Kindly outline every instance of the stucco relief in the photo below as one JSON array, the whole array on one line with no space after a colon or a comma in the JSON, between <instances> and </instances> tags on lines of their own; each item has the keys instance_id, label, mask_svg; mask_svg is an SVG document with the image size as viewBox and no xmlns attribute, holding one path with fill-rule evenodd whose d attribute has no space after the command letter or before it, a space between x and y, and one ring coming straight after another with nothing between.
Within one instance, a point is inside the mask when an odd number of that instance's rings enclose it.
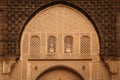
<instances>
[{"instance_id":1,"label":"stucco relief","mask_svg":"<svg viewBox=\"0 0 120 80\"><path fill-rule=\"evenodd\" d=\"M80 79L78 76L71 72L70 71L58 69L59 70L54 70L45 74L38 79L36 80L49 80L47 79L54 80L82 80L84 79ZM57 75L54 75L55 74Z\"/></svg>"},{"instance_id":2,"label":"stucco relief","mask_svg":"<svg viewBox=\"0 0 120 80\"><path fill-rule=\"evenodd\" d=\"M48 48L48 53L55 53L56 51L56 37L52 36L49 36L48 39L48 44L47 42Z\"/></svg>"},{"instance_id":3,"label":"stucco relief","mask_svg":"<svg viewBox=\"0 0 120 80\"><path fill-rule=\"evenodd\" d=\"M65 36L64 41L64 49L65 47L64 51L65 49L65 53L72 53L73 47L73 37L69 35L70 36Z\"/></svg>"},{"instance_id":4,"label":"stucco relief","mask_svg":"<svg viewBox=\"0 0 120 80\"><path fill-rule=\"evenodd\" d=\"M30 53L33 54L40 54L40 38L37 36L32 36L30 39Z\"/></svg>"},{"instance_id":5,"label":"stucco relief","mask_svg":"<svg viewBox=\"0 0 120 80\"><path fill-rule=\"evenodd\" d=\"M72 35L76 36L76 33L80 34L79 35L79 37L78 37L77 37L79 40L80 41L80 38L79 38L83 34L87 33L90 34L90 35L94 41L91 41L92 47L94 44L94 48L97 48L95 49L91 49L93 54L99 54L99 42L98 37L94 28L92 24L83 14L76 10L70 7L63 5L59 4L59 5L52 6L45 9L40 12L34 16L26 27L24 33L23 31L23 35L24 37L25 33L34 33L39 32L39 34L40 36L43 32L45 35L44 41L42 41L42 36L41 39L42 43L46 44L45 45L44 47L47 52L48 53L53 52L51 53L57 52L57 50L59 46L59 45L57 45L57 41L58 42L60 42L62 43L61 46L65 46L59 49L62 50L64 50L65 54L66 52L70 53L75 51L73 51L74 46L78 44L78 41L74 40L74 38L69 40L69 39L64 40L64 37L68 35L72 36ZM56 38L58 40L56 41L55 39L51 39L47 40L49 37L48 35L48 37L46 36L50 33L61 34L63 42ZM88 42L88 46L87 47L91 46L90 45L89 40ZM90 53L90 50L88 50L88 53ZM73 43L77 42L76 43L76 44ZM78 47L80 46L79 44ZM68 49L69 47L69 51ZM46 49L47 48L49 49ZM64 48L66 49L63 49Z\"/></svg>"},{"instance_id":6,"label":"stucco relief","mask_svg":"<svg viewBox=\"0 0 120 80\"><path fill-rule=\"evenodd\" d=\"M8 74L12 72L12 69L16 62L15 59L4 59L3 62L3 72L4 74Z\"/></svg>"},{"instance_id":7,"label":"stucco relief","mask_svg":"<svg viewBox=\"0 0 120 80\"><path fill-rule=\"evenodd\" d=\"M79 68L79 70L78 71L84 76L86 80L90 79L94 79L98 78L97 73L99 67L97 67L97 64L100 59L99 56L100 49L99 48L99 42L97 33L95 30L93 25L92 24L83 14L76 10L70 7L63 5L59 4L59 5L52 6L45 9L41 11L33 17L29 23L27 24L22 36L22 40L24 40L25 34L27 33L35 35L34 33L38 33L39 36L40 34L40 48L40 54L35 55L29 55L29 51L26 55L24 53L20 54L24 57L26 57L24 61L23 61L25 65L22 65L27 69L22 69L24 74L24 70L29 71L25 73L28 75L33 75L26 78L24 79L32 79L34 80L36 77L36 75L41 73L41 70L43 70L50 67L51 66L55 66L55 64L60 65L65 64L63 65L70 66L74 66L73 69ZM83 53L90 53L92 54L85 55L81 55L80 49L83 49L84 47ZM43 77L43 79L47 79L47 77L53 79L51 74L45 77ZM54 55L49 56L48 53L57 53ZM83 45L85 46L81 48L79 47ZM84 36L85 34L88 34L88 36ZM81 41L82 35L83 37L84 35L83 39ZM57 79L63 79L61 78L54 78ZM72 53L70 54L64 54L66 53ZM23 44L23 41L20 42ZM82 65L80 68L79 65ZM57 74L58 73L59 75L59 72L55 73ZM32 72L36 73L36 74L32 74L34 73ZM54 35L50 34L53 33ZM82 63L80 62L83 61ZM90 66L85 66L88 65ZM107 75L107 77L106 80L108 77Z\"/></svg>"},{"instance_id":8,"label":"stucco relief","mask_svg":"<svg viewBox=\"0 0 120 80\"><path fill-rule=\"evenodd\" d=\"M90 37L86 35L83 35L80 39L80 44L81 42L80 49L81 50L80 53L83 54L90 54Z\"/></svg>"}]
</instances>

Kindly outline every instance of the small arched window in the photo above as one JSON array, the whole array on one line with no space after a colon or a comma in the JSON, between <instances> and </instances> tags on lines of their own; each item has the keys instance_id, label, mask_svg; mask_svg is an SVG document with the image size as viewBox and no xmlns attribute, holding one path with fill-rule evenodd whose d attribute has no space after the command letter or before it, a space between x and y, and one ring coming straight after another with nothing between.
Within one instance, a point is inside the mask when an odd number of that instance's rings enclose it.
<instances>
[{"instance_id":1,"label":"small arched window","mask_svg":"<svg viewBox=\"0 0 120 80\"><path fill-rule=\"evenodd\" d=\"M80 47L81 49L80 50L82 54L86 54L90 53L90 37L85 35L81 37L81 43Z\"/></svg>"},{"instance_id":2,"label":"small arched window","mask_svg":"<svg viewBox=\"0 0 120 80\"><path fill-rule=\"evenodd\" d=\"M73 37L71 36L66 36L64 39L64 52L67 53L72 53L73 49Z\"/></svg>"},{"instance_id":3,"label":"small arched window","mask_svg":"<svg viewBox=\"0 0 120 80\"><path fill-rule=\"evenodd\" d=\"M48 53L55 53L56 51L56 37L54 36L49 36L48 39Z\"/></svg>"},{"instance_id":4,"label":"small arched window","mask_svg":"<svg viewBox=\"0 0 120 80\"><path fill-rule=\"evenodd\" d=\"M40 38L37 36L33 36L32 38L31 36L30 43L30 53L34 54L39 53L40 53Z\"/></svg>"}]
</instances>

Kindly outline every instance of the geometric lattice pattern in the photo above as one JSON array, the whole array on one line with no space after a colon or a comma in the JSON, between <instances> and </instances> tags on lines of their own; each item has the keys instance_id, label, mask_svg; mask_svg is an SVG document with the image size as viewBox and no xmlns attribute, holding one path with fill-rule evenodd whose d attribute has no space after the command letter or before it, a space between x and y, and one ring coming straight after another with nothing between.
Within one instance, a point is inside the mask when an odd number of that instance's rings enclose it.
<instances>
[{"instance_id":1,"label":"geometric lattice pattern","mask_svg":"<svg viewBox=\"0 0 120 80\"><path fill-rule=\"evenodd\" d=\"M90 40L89 36L88 36L85 35L81 37L80 43L81 45L80 46L80 50L81 54L89 54L90 52Z\"/></svg>"},{"instance_id":2,"label":"geometric lattice pattern","mask_svg":"<svg viewBox=\"0 0 120 80\"><path fill-rule=\"evenodd\" d=\"M30 43L30 52L31 54L35 54L40 53L40 38L37 36L33 36L32 38L31 36Z\"/></svg>"},{"instance_id":3,"label":"geometric lattice pattern","mask_svg":"<svg viewBox=\"0 0 120 80\"><path fill-rule=\"evenodd\" d=\"M21 35L25 26L27 23L33 16L31 16L32 14L34 15L38 12L44 8L50 6L48 5L61 4L65 4L70 6L73 7L73 5L78 7L75 8L79 9L78 8L84 11L83 14L85 13L89 15L88 17L92 19L89 19L94 22L96 26L96 29L98 33L100 40L100 54L104 56L113 56L115 55L114 50L115 46L114 45L114 26L114 12L112 7L113 3L113 0L94 0L61 0L7 0L6 5L7 3L7 28L5 29L6 35L6 49L5 51L6 55L15 55L20 53L20 41Z\"/></svg>"},{"instance_id":4,"label":"geometric lattice pattern","mask_svg":"<svg viewBox=\"0 0 120 80\"><path fill-rule=\"evenodd\" d=\"M5 39L5 24L6 26L5 21L5 13L4 12L0 10L0 55L4 55L5 52L4 48L5 50L5 41L4 43Z\"/></svg>"}]
</instances>

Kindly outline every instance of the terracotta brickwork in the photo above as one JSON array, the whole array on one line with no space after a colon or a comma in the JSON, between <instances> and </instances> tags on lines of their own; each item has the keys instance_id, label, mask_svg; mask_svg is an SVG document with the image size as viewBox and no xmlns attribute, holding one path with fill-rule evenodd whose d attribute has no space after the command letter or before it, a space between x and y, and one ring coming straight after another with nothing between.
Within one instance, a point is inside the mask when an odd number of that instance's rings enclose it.
<instances>
[{"instance_id":1,"label":"terracotta brickwork","mask_svg":"<svg viewBox=\"0 0 120 80\"><path fill-rule=\"evenodd\" d=\"M5 1L0 1L0 56L3 56L5 53L5 36L6 38L5 30L7 25L6 20L6 8Z\"/></svg>"},{"instance_id":2,"label":"terracotta brickwork","mask_svg":"<svg viewBox=\"0 0 120 80\"><path fill-rule=\"evenodd\" d=\"M80 80L120 80L120 0L0 0L0 80L47 80L51 79L62 80L62 79L67 80L73 79ZM56 75L54 78L54 73Z\"/></svg>"},{"instance_id":3,"label":"terracotta brickwork","mask_svg":"<svg viewBox=\"0 0 120 80\"><path fill-rule=\"evenodd\" d=\"M31 0L8 0L7 3L7 26L6 33L7 38L6 40L9 47L8 48L6 52L7 52L7 55L15 55L20 54L20 46L19 48L20 40L21 36L25 26L27 23L32 17L31 15L34 15L39 11L48 6L60 3L72 6L76 5L76 8L79 8L83 10L85 14L89 15L94 23L97 32L98 32L100 40L101 45L100 46L100 51L101 55L108 56L114 56L114 37L114 23L113 25L114 20L114 16L112 6L112 1L101 0L103 1L94 1L76 0L65 0L60 1L56 0L55 1L49 0L43 0L45 1L39 0L35 0L37 1ZM16 46L13 48L11 47ZM36 13L33 12L37 11L36 12Z\"/></svg>"}]
</instances>

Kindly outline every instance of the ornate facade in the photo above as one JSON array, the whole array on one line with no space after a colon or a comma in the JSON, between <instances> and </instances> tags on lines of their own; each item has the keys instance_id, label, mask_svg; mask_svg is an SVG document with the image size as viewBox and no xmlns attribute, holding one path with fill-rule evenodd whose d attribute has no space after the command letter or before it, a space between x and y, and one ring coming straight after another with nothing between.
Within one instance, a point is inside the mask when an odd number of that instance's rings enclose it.
<instances>
[{"instance_id":1,"label":"ornate facade","mask_svg":"<svg viewBox=\"0 0 120 80\"><path fill-rule=\"evenodd\" d=\"M75 80L119 80L120 78L120 27L120 1L118 0L87 0L5 0L0 2L0 73L0 80L47 80L51 79L62 80L70 80L68 79Z\"/></svg>"}]
</instances>

